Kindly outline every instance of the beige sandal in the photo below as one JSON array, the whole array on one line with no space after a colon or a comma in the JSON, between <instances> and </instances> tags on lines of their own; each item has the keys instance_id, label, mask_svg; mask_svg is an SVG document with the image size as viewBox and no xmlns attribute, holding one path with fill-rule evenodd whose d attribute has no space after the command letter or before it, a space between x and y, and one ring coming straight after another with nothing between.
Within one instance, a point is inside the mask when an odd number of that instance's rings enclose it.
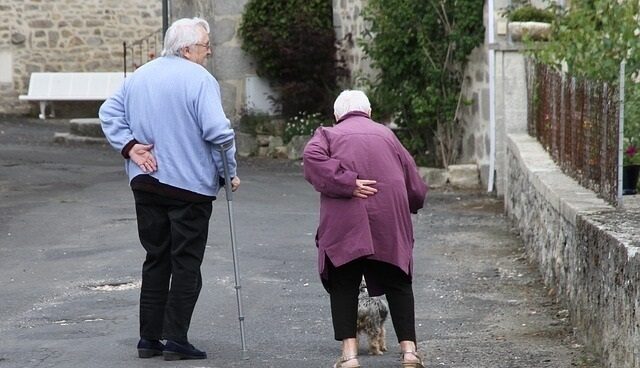
<instances>
[{"instance_id":1,"label":"beige sandal","mask_svg":"<svg viewBox=\"0 0 640 368\"><path fill-rule=\"evenodd\" d=\"M333 368L362 368L357 360L357 355L352 355L354 356L347 356L349 357L342 356L337 360L336 364L333 365ZM352 360L356 360L357 364L348 366L344 365L347 361L351 361Z\"/></svg>"},{"instance_id":2,"label":"beige sandal","mask_svg":"<svg viewBox=\"0 0 640 368\"><path fill-rule=\"evenodd\" d=\"M401 362L402 368L425 368L424 366L423 359L422 355L416 351L406 351L401 353ZM412 360L408 361L404 358L406 354L410 354L414 356L418 360Z\"/></svg>"}]
</instances>

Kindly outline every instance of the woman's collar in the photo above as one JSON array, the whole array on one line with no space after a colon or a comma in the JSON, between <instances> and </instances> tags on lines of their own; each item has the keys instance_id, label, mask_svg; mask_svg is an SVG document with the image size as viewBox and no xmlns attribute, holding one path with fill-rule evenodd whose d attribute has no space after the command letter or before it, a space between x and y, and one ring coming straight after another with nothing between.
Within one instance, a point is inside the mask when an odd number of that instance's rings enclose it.
<instances>
[{"instance_id":1,"label":"woman's collar","mask_svg":"<svg viewBox=\"0 0 640 368\"><path fill-rule=\"evenodd\" d=\"M368 115L367 113L360 111L350 111L341 117L341 118L335 123L338 124L347 119L356 116L365 117L369 119L370 119L369 113Z\"/></svg>"}]
</instances>

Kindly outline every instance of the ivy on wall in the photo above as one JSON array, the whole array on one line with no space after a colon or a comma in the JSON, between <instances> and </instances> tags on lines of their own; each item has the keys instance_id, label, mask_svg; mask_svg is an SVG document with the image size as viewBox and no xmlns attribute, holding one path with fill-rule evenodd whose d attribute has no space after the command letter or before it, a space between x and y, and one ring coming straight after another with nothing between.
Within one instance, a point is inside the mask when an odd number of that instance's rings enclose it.
<instances>
[{"instance_id":1,"label":"ivy on wall","mask_svg":"<svg viewBox=\"0 0 640 368\"><path fill-rule=\"evenodd\" d=\"M445 167L454 162L459 151L462 134L457 115L458 108L465 102L461 97L464 70L470 52L484 41L483 10L484 0L369 0L364 14L374 38L363 44L365 52L371 57L373 66L379 70L377 78L371 82L370 91L374 112L378 119L392 119L400 127L398 134L405 145L414 155L419 164Z\"/></svg>"},{"instance_id":2,"label":"ivy on wall","mask_svg":"<svg viewBox=\"0 0 640 368\"><path fill-rule=\"evenodd\" d=\"M336 92L336 79L338 71L335 60L335 35L332 22L332 2L327 0L250 0L246 6L239 31L243 42L242 48L255 58L258 75L267 79L280 93L279 103L282 107L282 115L286 118L290 118L302 112L311 113L320 112L329 117Z\"/></svg>"}]
</instances>

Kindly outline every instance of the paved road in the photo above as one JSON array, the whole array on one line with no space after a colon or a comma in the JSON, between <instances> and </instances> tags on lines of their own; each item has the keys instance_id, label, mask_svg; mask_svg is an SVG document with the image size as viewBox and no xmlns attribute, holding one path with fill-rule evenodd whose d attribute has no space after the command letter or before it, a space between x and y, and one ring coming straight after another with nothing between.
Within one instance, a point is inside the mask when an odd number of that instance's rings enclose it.
<instances>
[{"instance_id":1,"label":"paved road","mask_svg":"<svg viewBox=\"0 0 640 368\"><path fill-rule=\"evenodd\" d=\"M209 244L203 267L204 287L193 318L190 338L195 345L209 352L208 361L165 362L159 359L143 360L136 358L138 290L143 252L137 241L131 191L127 187L119 155L106 146L68 146L52 144L53 132L67 130L65 121L40 121L0 117L0 348L0 367L329 367L338 354L338 345L332 338L328 298L318 280L313 236L318 216L318 196L302 177L299 162L246 159L239 164L243 184L234 201L250 360L241 360L226 207L224 199L216 201ZM437 191L430 193L426 209L415 217L415 287L419 345L427 356L427 367L484 368L599 367L573 337L566 312L550 298L534 270L526 263L519 238L511 232L502 212L503 203L482 193ZM383 356L367 356L363 345L361 362L364 367L399 367L395 335L387 321L389 352Z\"/></svg>"}]
</instances>

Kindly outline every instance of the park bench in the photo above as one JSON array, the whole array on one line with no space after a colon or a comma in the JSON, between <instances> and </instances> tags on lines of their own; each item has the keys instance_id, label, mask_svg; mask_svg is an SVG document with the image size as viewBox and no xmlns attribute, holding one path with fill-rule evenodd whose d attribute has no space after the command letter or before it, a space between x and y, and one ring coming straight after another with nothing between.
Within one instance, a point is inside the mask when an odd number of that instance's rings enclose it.
<instances>
[{"instance_id":1,"label":"park bench","mask_svg":"<svg viewBox=\"0 0 640 368\"><path fill-rule=\"evenodd\" d=\"M39 101L40 105L40 110L39 119L46 119L46 105L51 105L51 112L50 117L55 117L53 106L53 101L103 101L110 97L120 86L124 80L124 73L120 72L36 72L31 74L28 91L27 95L20 95L18 99L29 101Z\"/></svg>"}]
</instances>

